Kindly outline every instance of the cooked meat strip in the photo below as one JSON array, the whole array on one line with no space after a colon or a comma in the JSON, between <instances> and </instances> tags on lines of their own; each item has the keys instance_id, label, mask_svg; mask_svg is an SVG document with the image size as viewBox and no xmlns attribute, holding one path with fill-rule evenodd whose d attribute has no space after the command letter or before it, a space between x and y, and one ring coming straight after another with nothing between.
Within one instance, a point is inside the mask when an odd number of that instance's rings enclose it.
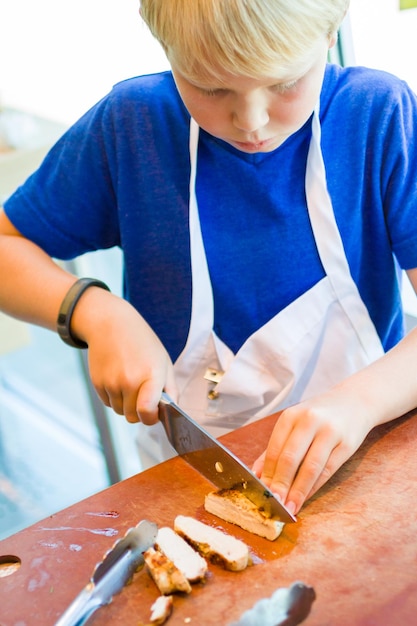
<instances>
[{"instance_id":1,"label":"cooked meat strip","mask_svg":"<svg viewBox=\"0 0 417 626\"><path fill-rule=\"evenodd\" d=\"M218 491L209 493L205 498L205 510L224 520L232 523L252 533L266 538L271 541L276 539L282 531L284 523L273 517L269 517L253 503L240 491L236 489L225 489Z\"/></svg>"},{"instance_id":2,"label":"cooked meat strip","mask_svg":"<svg viewBox=\"0 0 417 626\"><path fill-rule=\"evenodd\" d=\"M166 596L162 595L157 598L151 607L151 612L150 623L154 626L161 626L167 621L171 614L173 607L173 599L171 595Z\"/></svg>"},{"instance_id":3,"label":"cooked meat strip","mask_svg":"<svg viewBox=\"0 0 417 626\"><path fill-rule=\"evenodd\" d=\"M247 546L241 541L215 528L209 526L191 517L183 516L180 515L176 517L174 524L175 531L187 541L205 557L213 562L218 563L227 569L233 571L240 571L247 567L249 560L249 551Z\"/></svg>"},{"instance_id":4,"label":"cooked meat strip","mask_svg":"<svg viewBox=\"0 0 417 626\"><path fill-rule=\"evenodd\" d=\"M208 569L206 560L195 550L180 536L171 528L167 527L163 527L158 530L155 547L167 556L183 573L188 580L193 583L204 579Z\"/></svg>"},{"instance_id":5,"label":"cooked meat strip","mask_svg":"<svg viewBox=\"0 0 417 626\"><path fill-rule=\"evenodd\" d=\"M153 548L149 548L144 554L144 559L152 577L156 584L161 594L166 595L177 592L191 593L191 586L189 582L182 572L175 565L172 561L165 556L162 552L158 551Z\"/></svg>"}]
</instances>

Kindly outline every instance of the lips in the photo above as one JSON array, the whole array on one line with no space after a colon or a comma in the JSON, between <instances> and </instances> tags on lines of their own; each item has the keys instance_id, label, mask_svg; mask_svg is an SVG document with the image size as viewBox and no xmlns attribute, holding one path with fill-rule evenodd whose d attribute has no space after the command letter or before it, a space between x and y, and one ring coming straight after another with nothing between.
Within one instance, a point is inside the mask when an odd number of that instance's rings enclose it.
<instances>
[{"instance_id":1,"label":"lips","mask_svg":"<svg viewBox=\"0 0 417 626\"><path fill-rule=\"evenodd\" d=\"M236 141L230 142L236 147L241 150L251 152L257 152L265 150L273 147L276 141L274 138L269 139L257 142L242 142Z\"/></svg>"}]
</instances>

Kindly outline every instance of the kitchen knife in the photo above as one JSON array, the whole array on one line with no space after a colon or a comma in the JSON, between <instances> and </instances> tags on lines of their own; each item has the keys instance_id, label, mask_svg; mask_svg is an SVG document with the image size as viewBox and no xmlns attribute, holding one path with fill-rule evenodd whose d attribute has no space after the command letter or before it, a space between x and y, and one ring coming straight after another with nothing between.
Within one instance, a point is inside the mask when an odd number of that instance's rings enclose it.
<instances>
[{"instance_id":1,"label":"kitchen knife","mask_svg":"<svg viewBox=\"0 0 417 626\"><path fill-rule=\"evenodd\" d=\"M159 418L163 425L170 443L179 455L219 489L228 489L233 488L241 490L254 504L268 515L286 523L296 521L296 517L291 514L282 503L277 500L264 484L237 457L182 410L164 391L159 404Z\"/></svg>"},{"instance_id":2,"label":"kitchen knife","mask_svg":"<svg viewBox=\"0 0 417 626\"><path fill-rule=\"evenodd\" d=\"M111 602L113 596L120 592L135 572L144 562L143 553L154 544L157 532L157 525L146 520L142 520L137 526L129 530L123 538L117 541L107 553L102 561L97 564L89 582L58 620L54 626L82 626L91 615L100 607Z\"/></svg>"}]
</instances>

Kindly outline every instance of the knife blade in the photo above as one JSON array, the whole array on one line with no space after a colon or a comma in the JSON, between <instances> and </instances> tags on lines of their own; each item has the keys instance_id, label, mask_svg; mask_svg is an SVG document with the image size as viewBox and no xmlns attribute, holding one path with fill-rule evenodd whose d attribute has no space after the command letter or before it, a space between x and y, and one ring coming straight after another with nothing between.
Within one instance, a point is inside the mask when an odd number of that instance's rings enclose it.
<instances>
[{"instance_id":1,"label":"knife blade","mask_svg":"<svg viewBox=\"0 0 417 626\"><path fill-rule=\"evenodd\" d=\"M163 391L159 405L159 418L163 425L169 441L171 445L179 455L219 489L228 489L233 488L241 490L257 507L265 511L268 516L275 517L285 523L297 521L295 516L280 502L246 465L241 462L237 457L188 415L171 399L169 395Z\"/></svg>"},{"instance_id":2,"label":"knife blade","mask_svg":"<svg viewBox=\"0 0 417 626\"><path fill-rule=\"evenodd\" d=\"M111 602L114 595L120 592L135 572L144 562L143 553L154 544L157 532L157 524L143 519L138 525L128 531L123 538L119 539L105 555L102 561L96 565L92 576L89 582L56 622L55 626L82 626L95 611L102 606Z\"/></svg>"}]
</instances>

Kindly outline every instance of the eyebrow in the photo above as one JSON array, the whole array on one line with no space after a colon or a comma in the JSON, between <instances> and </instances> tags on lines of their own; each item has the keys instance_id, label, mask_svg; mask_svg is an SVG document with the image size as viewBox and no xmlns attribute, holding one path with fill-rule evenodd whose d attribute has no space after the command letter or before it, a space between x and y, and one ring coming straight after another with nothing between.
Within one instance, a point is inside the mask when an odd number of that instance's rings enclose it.
<instances>
[{"instance_id":1,"label":"eyebrow","mask_svg":"<svg viewBox=\"0 0 417 626\"><path fill-rule=\"evenodd\" d=\"M233 87L229 84L225 82L221 81L214 81L211 83L206 83L204 82L198 83L183 76L194 88L199 89L205 91L215 91L228 90L233 91ZM284 86L288 84L295 83L302 79L308 72L308 70L302 74L290 77L282 78L271 78L266 81L262 85L263 87L268 88L278 86Z\"/></svg>"}]
</instances>

